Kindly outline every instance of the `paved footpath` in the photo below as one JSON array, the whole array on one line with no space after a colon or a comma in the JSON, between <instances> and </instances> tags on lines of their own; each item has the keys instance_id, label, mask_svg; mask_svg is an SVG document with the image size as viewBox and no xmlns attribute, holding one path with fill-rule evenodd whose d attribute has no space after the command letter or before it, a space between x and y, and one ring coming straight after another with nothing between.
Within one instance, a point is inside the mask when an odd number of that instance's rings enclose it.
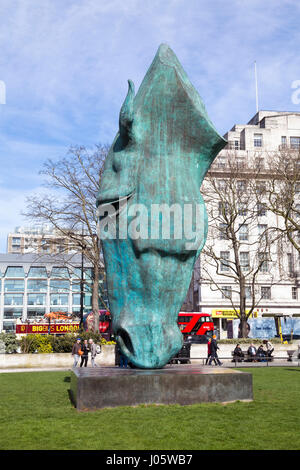
<instances>
[{"instance_id":1,"label":"paved footpath","mask_svg":"<svg viewBox=\"0 0 300 470\"><path fill-rule=\"evenodd\" d=\"M192 365L198 365L209 369L214 367L229 368L239 368L268 367L300 367L300 359L293 359L293 361L288 361L284 359L278 359L268 363L264 362L239 362L235 363L230 360L222 360L222 366L210 365L212 366L206 366L202 364L202 360L192 361ZM0 373L26 372L62 371L71 371L73 367L61 367L43 368L18 368L4 369L0 369ZM188 367L190 365L180 364L175 367ZM175 366L169 365L169 364L165 367L171 368ZM102 367L108 367L107 365Z\"/></svg>"}]
</instances>

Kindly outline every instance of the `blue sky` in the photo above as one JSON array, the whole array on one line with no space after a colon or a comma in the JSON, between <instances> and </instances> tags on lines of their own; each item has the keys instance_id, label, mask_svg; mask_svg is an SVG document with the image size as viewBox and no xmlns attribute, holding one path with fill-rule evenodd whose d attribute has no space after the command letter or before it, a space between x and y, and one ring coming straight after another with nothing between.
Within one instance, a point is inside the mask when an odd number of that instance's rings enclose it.
<instances>
[{"instance_id":1,"label":"blue sky","mask_svg":"<svg viewBox=\"0 0 300 470\"><path fill-rule=\"evenodd\" d=\"M236 123L246 123L256 112L254 72L254 60L257 66L260 109L300 111L300 105L292 102L292 83L300 78L300 58L299 54L300 34L300 2L294 0L152 0L0 0L0 80L6 86L5 104L0 104L0 252L6 252L6 234L24 221L20 213L25 209L25 198L41 189L41 178L38 173L47 158L57 159L65 155L70 145L84 145L91 147L97 143L111 143L117 130L119 110L127 91L127 79L131 78L138 88L160 44L166 42L173 49L203 100L209 115L217 130L223 134Z\"/></svg>"}]
</instances>

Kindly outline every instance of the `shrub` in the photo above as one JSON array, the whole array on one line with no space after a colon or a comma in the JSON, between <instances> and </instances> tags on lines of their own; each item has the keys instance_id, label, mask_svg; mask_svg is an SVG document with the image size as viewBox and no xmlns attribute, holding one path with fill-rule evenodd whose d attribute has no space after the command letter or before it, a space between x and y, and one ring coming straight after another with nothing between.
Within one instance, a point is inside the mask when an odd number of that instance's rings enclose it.
<instances>
[{"instance_id":1,"label":"shrub","mask_svg":"<svg viewBox=\"0 0 300 470\"><path fill-rule=\"evenodd\" d=\"M102 337L100 333L95 333L91 331L82 331L79 333L71 333L59 336L49 335L29 334L25 336L24 335L20 341L21 349L22 353L36 353L34 352L43 353L72 353L72 348L78 336L83 340L92 338L96 344L106 345L113 345L116 343L113 341L107 341Z\"/></svg>"},{"instance_id":2,"label":"shrub","mask_svg":"<svg viewBox=\"0 0 300 470\"><path fill-rule=\"evenodd\" d=\"M20 342L21 348L22 353L52 353L53 351L50 337L47 335L33 334L30 334L23 336Z\"/></svg>"},{"instance_id":3,"label":"shrub","mask_svg":"<svg viewBox=\"0 0 300 470\"><path fill-rule=\"evenodd\" d=\"M19 347L20 342L19 341L14 333L0 333L0 343L2 343L4 345L5 353L16 353Z\"/></svg>"},{"instance_id":4,"label":"shrub","mask_svg":"<svg viewBox=\"0 0 300 470\"><path fill-rule=\"evenodd\" d=\"M68 353L72 351L72 349L73 345L76 340L77 335L71 334L66 334L62 336L50 336L50 339L52 347L54 353Z\"/></svg>"}]
</instances>

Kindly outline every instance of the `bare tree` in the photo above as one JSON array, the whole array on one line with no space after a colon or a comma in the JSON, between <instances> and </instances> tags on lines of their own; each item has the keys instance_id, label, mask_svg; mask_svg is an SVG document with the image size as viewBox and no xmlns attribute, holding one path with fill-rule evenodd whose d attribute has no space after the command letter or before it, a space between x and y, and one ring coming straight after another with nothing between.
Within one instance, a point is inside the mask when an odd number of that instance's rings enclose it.
<instances>
[{"instance_id":1,"label":"bare tree","mask_svg":"<svg viewBox=\"0 0 300 470\"><path fill-rule=\"evenodd\" d=\"M97 145L95 150L90 151L81 146L71 147L65 157L57 161L49 160L45 162L40 174L45 177L43 186L47 189L46 193L33 195L27 199L27 209L24 215L36 223L47 223L56 230L57 238L51 240L51 243L57 243L61 254L73 252L78 252L92 264L93 268L92 291L92 308L94 315L94 331L99 331L99 285L100 275L104 276L103 263L101 253L101 248L96 228L97 224L96 199L102 174L104 161L108 150L106 146ZM100 300L104 302L102 297L100 292Z\"/></svg>"},{"instance_id":2,"label":"bare tree","mask_svg":"<svg viewBox=\"0 0 300 470\"><path fill-rule=\"evenodd\" d=\"M263 207L258 203L259 199L258 195L264 182L257 155L250 161L242 161L236 152L228 152L226 158L226 165L219 169L217 162L210 170L205 180L201 191L205 200L208 212L209 226L209 234L203 252L202 273L201 280L210 284L211 288L222 292L223 297L230 300L236 315L240 320L240 328L242 337L246 337L248 319L266 293L264 290L260 289L259 282L262 277L269 287L275 278L272 272L272 258L274 254L275 245L267 226L263 223L261 218Z\"/></svg>"},{"instance_id":3,"label":"bare tree","mask_svg":"<svg viewBox=\"0 0 300 470\"><path fill-rule=\"evenodd\" d=\"M269 154L267 158L268 174L269 176L266 182L263 194L265 206L279 218L280 223L272 228L288 240L298 253L300 253L300 153L299 148L289 148L284 146L276 153Z\"/></svg>"}]
</instances>

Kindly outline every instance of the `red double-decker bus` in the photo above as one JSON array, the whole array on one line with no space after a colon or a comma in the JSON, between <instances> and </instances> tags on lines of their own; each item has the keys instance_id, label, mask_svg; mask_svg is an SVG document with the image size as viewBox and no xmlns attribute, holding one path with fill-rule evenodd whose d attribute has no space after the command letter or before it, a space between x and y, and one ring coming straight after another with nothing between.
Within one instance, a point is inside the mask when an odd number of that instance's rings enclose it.
<instances>
[{"instance_id":1,"label":"red double-decker bus","mask_svg":"<svg viewBox=\"0 0 300 470\"><path fill-rule=\"evenodd\" d=\"M183 335L185 340L189 337L197 342L201 342L202 339L204 343L206 337L212 335L214 331L214 324L211 315L206 313L200 312L179 312L178 317L178 325Z\"/></svg>"}]
</instances>

